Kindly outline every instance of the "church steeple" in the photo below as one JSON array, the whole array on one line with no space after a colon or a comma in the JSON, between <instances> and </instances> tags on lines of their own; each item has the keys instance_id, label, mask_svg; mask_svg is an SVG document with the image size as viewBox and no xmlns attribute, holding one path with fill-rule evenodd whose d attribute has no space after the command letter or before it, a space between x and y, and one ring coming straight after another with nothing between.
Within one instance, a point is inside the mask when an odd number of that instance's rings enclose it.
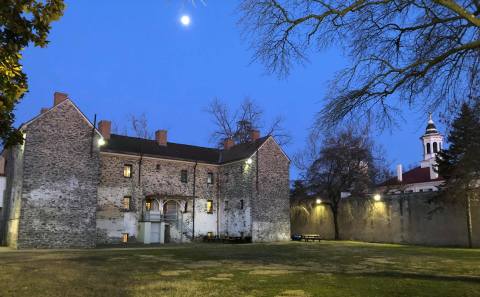
<instances>
[{"instance_id":1,"label":"church steeple","mask_svg":"<svg viewBox=\"0 0 480 297\"><path fill-rule=\"evenodd\" d=\"M428 167L432 168L435 164L435 159L436 155L443 147L443 137L438 131L432 118L432 114L430 112L429 118L424 135L419 138L422 142L423 152L423 159L421 163L421 167L424 168ZM432 179L437 177L435 173L431 173Z\"/></svg>"}]
</instances>

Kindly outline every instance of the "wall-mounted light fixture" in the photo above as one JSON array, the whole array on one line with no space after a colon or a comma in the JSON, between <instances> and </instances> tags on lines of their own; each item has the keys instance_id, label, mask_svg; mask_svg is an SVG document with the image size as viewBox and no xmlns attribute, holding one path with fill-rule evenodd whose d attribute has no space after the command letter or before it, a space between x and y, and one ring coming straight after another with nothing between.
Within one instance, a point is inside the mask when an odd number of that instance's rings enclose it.
<instances>
[{"instance_id":1,"label":"wall-mounted light fixture","mask_svg":"<svg viewBox=\"0 0 480 297\"><path fill-rule=\"evenodd\" d=\"M322 200L319 198L316 199L316 204L318 205L322 203Z\"/></svg>"},{"instance_id":2,"label":"wall-mounted light fixture","mask_svg":"<svg viewBox=\"0 0 480 297\"><path fill-rule=\"evenodd\" d=\"M98 139L98 146L102 146L106 144L106 142L103 137L102 137Z\"/></svg>"},{"instance_id":3,"label":"wall-mounted light fixture","mask_svg":"<svg viewBox=\"0 0 480 297\"><path fill-rule=\"evenodd\" d=\"M381 201L381 195L379 194L375 194L373 197L374 201Z\"/></svg>"},{"instance_id":4,"label":"wall-mounted light fixture","mask_svg":"<svg viewBox=\"0 0 480 297\"><path fill-rule=\"evenodd\" d=\"M246 164L250 165L251 163L252 165L253 160L250 158L249 157L246 161Z\"/></svg>"}]
</instances>

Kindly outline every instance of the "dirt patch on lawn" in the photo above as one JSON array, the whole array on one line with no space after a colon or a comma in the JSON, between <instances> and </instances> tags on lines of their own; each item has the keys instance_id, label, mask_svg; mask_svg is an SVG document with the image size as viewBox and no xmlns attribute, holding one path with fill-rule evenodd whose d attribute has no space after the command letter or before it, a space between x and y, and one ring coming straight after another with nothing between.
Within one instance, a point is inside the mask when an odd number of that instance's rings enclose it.
<instances>
[{"instance_id":1,"label":"dirt patch on lawn","mask_svg":"<svg viewBox=\"0 0 480 297\"><path fill-rule=\"evenodd\" d=\"M160 275L165 276L180 276L182 274L189 273L192 271L188 270L171 270L169 271L160 271Z\"/></svg>"},{"instance_id":2,"label":"dirt patch on lawn","mask_svg":"<svg viewBox=\"0 0 480 297\"><path fill-rule=\"evenodd\" d=\"M311 296L311 295L302 290L287 290L282 292L278 295L275 296L277 297L307 297Z\"/></svg>"}]
</instances>

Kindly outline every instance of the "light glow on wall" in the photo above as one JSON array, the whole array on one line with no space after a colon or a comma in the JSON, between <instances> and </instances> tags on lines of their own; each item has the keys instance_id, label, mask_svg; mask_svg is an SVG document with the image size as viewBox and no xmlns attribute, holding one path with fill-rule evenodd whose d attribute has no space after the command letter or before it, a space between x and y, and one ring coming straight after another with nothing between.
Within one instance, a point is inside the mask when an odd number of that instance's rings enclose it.
<instances>
[{"instance_id":1,"label":"light glow on wall","mask_svg":"<svg viewBox=\"0 0 480 297\"><path fill-rule=\"evenodd\" d=\"M103 137L101 138L99 138L98 141L98 146L102 146L106 144L106 142Z\"/></svg>"}]
</instances>

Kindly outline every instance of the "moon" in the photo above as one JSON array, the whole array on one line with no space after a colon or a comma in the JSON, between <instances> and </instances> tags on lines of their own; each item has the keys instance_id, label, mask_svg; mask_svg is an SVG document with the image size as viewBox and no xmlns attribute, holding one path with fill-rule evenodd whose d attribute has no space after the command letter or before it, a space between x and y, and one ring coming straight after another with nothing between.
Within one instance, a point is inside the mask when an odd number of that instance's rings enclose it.
<instances>
[{"instance_id":1,"label":"moon","mask_svg":"<svg viewBox=\"0 0 480 297\"><path fill-rule=\"evenodd\" d=\"M191 21L190 16L186 15L182 15L184 16L181 16L180 21L182 25L186 27L190 25Z\"/></svg>"}]
</instances>

